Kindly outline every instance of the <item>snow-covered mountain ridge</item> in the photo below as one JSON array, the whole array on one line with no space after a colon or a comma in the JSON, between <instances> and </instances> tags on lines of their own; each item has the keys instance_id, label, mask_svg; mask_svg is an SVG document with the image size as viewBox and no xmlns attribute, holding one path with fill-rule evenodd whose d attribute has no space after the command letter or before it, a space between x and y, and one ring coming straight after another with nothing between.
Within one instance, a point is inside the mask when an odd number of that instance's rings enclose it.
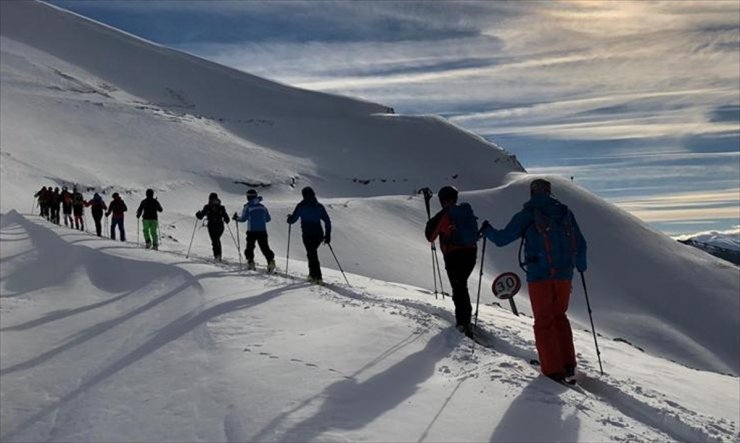
<instances>
[{"instance_id":1,"label":"snow-covered mountain ridge","mask_svg":"<svg viewBox=\"0 0 740 443\"><path fill-rule=\"evenodd\" d=\"M740 226L733 229L724 231L709 231L675 237L679 242L704 250L706 252L740 266Z\"/></svg>"},{"instance_id":2,"label":"snow-covered mountain ridge","mask_svg":"<svg viewBox=\"0 0 740 443\"><path fill-rule=\"evenodd\" d=\"M494 350L476 350L474 358L450 327L451 304L417 288L431 287L429 247L421 235L426 216L417 188L456 184L481 218L502 226L527 198L530 177L509 153L437 117L396 116L384 105L294 89L173 51L44 4L0 1L0 212L4 213L0 235L1 397L2 440L181 440L453 440L737 440L740 337L740 284L736 267L679 244L569 181L552 178L557 196L573 209L588 240L590 261L587 275L607 376L598 377L582 291L576 284L570 307L583 367L587 401L537 378L525 361L534 354L530 320L488 305L481 308L482 329ZM239 272L228 231L222 238L230 264L219 268L202 262L211 252L206 230L196 230L193 261L183 259L195 222L193 214L215 190L231 213L242 206L246 187L257 186L273 214L269 238L283 268L288 236L285 220L306 184L315 187L334 221L333 245L356 290L340 284L338 274L327 271L328 288L309 287L296 280ZM24 218L10 211L29 212L35 189L72 183L108 194L118 190L134 208L147 187L155 188L164 207L162 252L151 253ZM482 302L491 305L490 280L500 272L518 270L515 244L500 250L488 245ZM295 231L290 266L295 277L306 270ZM543 419L541 428L522 425L534 410ZM516 300L524 314L529 311L525 287ZM335 269L332 256L322 247L322 266ZM126 225L132 244L137 225L130 213ZM613 339L627 340L644 352Z\"/></svg>"}]
</instances>

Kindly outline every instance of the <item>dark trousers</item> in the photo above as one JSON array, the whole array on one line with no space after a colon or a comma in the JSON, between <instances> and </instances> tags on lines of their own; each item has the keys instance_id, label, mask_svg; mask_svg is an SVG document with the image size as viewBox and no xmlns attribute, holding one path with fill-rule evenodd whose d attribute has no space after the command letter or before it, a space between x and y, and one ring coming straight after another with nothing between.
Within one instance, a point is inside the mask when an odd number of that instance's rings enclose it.
<instances>
[{"instance_id":1,"label":"dark trousers","mask_svg":"<svg viewBox=\"0 0 740 443\"><path fill-rule=\"evenodd\" d=\"M470 276L476 265L477 253L477 248L466 248L452 251L444 255L445 266L452 289L452 296L455 307L455 313L457 325L469 326L471 319L472 308L467 284Z\"/></svg>"},{"instance_id":2,"label":"dark trousers","mask_svg":"<svg viewBox=\"0 0 740 443\"><path fill-rule=\"evenodd\" d=\"M318 254L318 250L323 240L323 235L303 235L303 242L306 249L306 253L309 267L309 276L314 278L321 279L322 277L321 269Z\"/></svg>"},{"instance_id":3,"label":"dark trousers","mask_svg":"<svg viewBox=\"0 0 740 443\"><path fill-rule=\"evenodd\" d=\"M224 231L224 224L213 224L215 225L208 224L208 231L212 244L212 249L214 258L220 259L222 256L222 247L220 239Z\"/></svg>"},{"instance_id":4,"label":"dark trousers","mask_svg":"<svg viewBox=\"0 0 740 443\"><path fill-rule=\"evenodd\" d=\"M93 211L92 217L93 217L96 230L97 236L101 237L102 235L102 224L101 222L103 215L102 213L98 214L94 212Z\"/></svg>"},{"instance_id":5,"label":"dark trousers","mask_svg":"<svg viewBox=\"0 0 740 443\"><path fill-rule=\"evenodd\" d=\"M110 233L111 239L115 240L116 238L115 229L117 225L119 228L121 241L126 241L126 238L124 224L124 218L122 217L119 218L115 216L111 218L111 222Z\"/></svg>"},{"instance_id":6,"label":"dark trousers","mask_svg":"<svg viewBox=\"0 0 740 443\"><path fill-rule=\"evenodd\" d=\"M61 223L60 222L60 206L57 204L55 204L51 206L51 221L57 224Z\"/></svg>"},{"instance_id":7,"label":"dark trousers","mask_svg":"<svg viewBox=\"0 0 740 443\"><path fill-rule=\"evenodd\" d=\"M260 250L268 262L275 260L274 259L274 252L270 249L268 241L268 235L266 231L247 231L245 255L247 261L254 261L254 254L255 244L259 245Z\"/></svg>"},{"instance_id":8,"label":"dark trousers","mask_svg":"<svg viewBox=\"0 0 740 443\"><path fill-rule=\"evenodd\" d=\"M72 210L71 206L63 206L64 222L66 227L67 226L72 227L73 225Z\"/></svg>"}]
</instances>

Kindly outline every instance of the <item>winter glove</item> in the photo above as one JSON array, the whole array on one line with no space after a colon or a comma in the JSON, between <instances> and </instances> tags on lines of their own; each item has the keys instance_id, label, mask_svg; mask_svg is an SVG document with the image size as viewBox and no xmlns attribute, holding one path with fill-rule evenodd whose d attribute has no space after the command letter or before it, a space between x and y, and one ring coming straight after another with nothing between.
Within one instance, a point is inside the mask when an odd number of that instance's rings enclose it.
<instances>
[{"instance_id":1,"label":"winter glove","mask_svg":"<svg viewBox=\"0 0 740 443\"><path fill-rule=\"evenodd\" d=\"M488 229L491 228L491 225L488 220L484 220L482 224L481 225L480 229L478 232L479 237L483 237Z\"/></svg>"},{"instance_id":2,"label":"winter glove","mask_svg":"<svg viewBox=\"0 0 740 443\"><path fill-rule=\"evenodd\" d=\"M200 220L204 217L203 216L201 212L202 211L197 211L195 214L196 218Z\"/></svg>"},{"instance_id":3,"label":"winter glove","mask_svg":"<svg viewBox=\"0 0 740 443\"><path fill-rule=\"evenodd\" d=\"M331 239L329 234L328 236L328 234L324 236L324 243L328 244L326 245L330 244Z\"/></svg>"},{"instance_id":4,"label":"winter glove","mask_svg":"<svg viewBox=\"0 0 740 443\"><path fill-rule=\"evenodd\" d=\"M232 217L232 218L234 221L238 220L238 213L236 212L235 211Z\"/></svg>"},{"instance_id":5,"label":"winter glove","mask_svg":"<svg viewBox=\"0 0 740 443\"><path fill-rule=\"evenodd\" d=\"M292 218L292 214L288 214L286 220L286 222L290 224L291 218Z\"/></svg>"},{"instance_id":6,"label":"winter glove","mask_svg":"<svg viewBox=\"0 0 740 443\"><path fill-rule=\"evenodd\" d=\"M581 273L585 272L587 270L587 266L586 264L582 264L577 266L577 270Z\"/></svg>"}]
</instances>

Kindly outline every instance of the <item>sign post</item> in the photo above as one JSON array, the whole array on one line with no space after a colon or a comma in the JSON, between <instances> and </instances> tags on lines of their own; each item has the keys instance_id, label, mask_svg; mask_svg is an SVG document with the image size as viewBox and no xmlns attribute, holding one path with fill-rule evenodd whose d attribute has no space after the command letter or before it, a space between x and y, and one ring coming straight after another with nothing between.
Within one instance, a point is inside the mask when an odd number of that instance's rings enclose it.
<instances>
[{"instance_id":1,"label":"sign post","mask_svg":"<svg viewBox=\"0 0 740 443\"><path fill-rule=\"evenodd\" d=\"M517 274L511 272L507 272L497 276L492 285L492 290L495 297L502 300L508 300L510 304L512 312L517 316L519 316L518 310L514 301L513 298L521 288L521 281Z\"/></svg>"}]
</instances>

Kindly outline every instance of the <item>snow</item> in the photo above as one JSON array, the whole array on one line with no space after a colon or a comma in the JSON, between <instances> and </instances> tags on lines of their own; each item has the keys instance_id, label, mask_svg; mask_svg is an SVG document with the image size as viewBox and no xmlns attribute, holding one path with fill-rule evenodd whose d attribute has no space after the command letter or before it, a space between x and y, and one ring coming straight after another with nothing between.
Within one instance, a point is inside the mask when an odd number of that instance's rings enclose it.
<instances>
[{"instance_id":1,"label":"snow","mask_svg":"<svg viewBox=\"0 0 740 443\"><path fill-rule=\"evenodd\" d=\"M40 2L1 2L0 63L0 287L0 438L4 441L337 441L632 440L737 441L740 397L740 282L736 267L680 244L569 181L551 177L556 195L573 209L589 243L588 284L606 375L600 376L580 282L576 281L570 309L585 392L570 390L541 377L527 363L535 354L526 288L516 298L522 317L494 305L489 289L493 276L517 269L517 244L487 250L479 326L489 347L472 346L453 329L452 303L431 294L430 250L421 233L426 217L418 187L455 184L480 217L502 226L526 199L530 175L504 150L437 117L390 115L382 104L294 89L150 43ZM257 186L273 216L269 240L283 270L289 232L282 221L298 202L302 186L313 185L334 221L333 245L353 287L345 285L326 247L319 253L328 285L311 287L302 280L307 270L297 231L293 232L289 276L240 271L229 230L222 239L228 263L218 266L207 263L211 244L192 216L216 190L231 214L244 203L245 182ZM74 183L85 191L120 192L130 209L126 224L129 243L114 242L48 224L28 215L35 189ZM136 249L136 222L131 214L147 187L154 187L163 206L161 252ZM190 259L184 258L194 227L196 234Z\"/></svg>"},{"instance_id":2,"label":"snow","mask_svg":"<svg viewBox=\"0 0 740 443\"><path fill-rule=\"evenodd\" d=\"M731 229L722 231L708 231L687 235L683 235L675 237L676 240L685 241L690 240L701 244L736 252L740 252L740 226Z\"/></svg>"},{"instance_id":3,"label":"snow","mask_svg":"<svg viewBox=\"0 0 740 443\"><path fill-rule=\"evenodd\" d=\"M335 282L319 288L292 277L240 271L234 264L215 266L200 260L185 260L181 254L149 251L24 218L13 211L0 221L3 292L2 315L2 441L421 441L573 441L634 440L733 441L737 436L737 377L690 369L646 354L626 344L601 338L607 376L599 376L589 331L575 330L575 340L584 364L581 382L585 392L568 389L540 376L526 362L535 355L530 320L494 306L481 306L480 322L488 347L475 346L455 331L448 301L436 300L425 291L351 274L352 288ZM327 280L340 281L338 272L328 271ZM40 280L37 269L50 270Z\"/></svg>"}]
</instances>

